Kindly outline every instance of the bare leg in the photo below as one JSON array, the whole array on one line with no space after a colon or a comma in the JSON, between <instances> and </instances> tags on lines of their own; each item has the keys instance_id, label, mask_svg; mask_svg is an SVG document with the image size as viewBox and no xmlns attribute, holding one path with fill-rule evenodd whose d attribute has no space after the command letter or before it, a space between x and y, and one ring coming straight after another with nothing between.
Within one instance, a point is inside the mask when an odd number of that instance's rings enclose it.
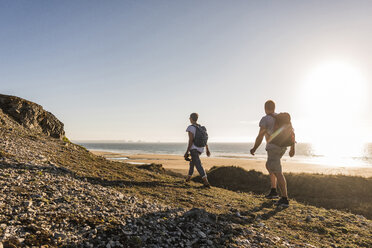
<instances>
[{"instance_id":1,"label":"bare leg","mask_svg":"<svg viewBox=\"0 0 372 248\"><path fill-rule=\"evenodd\" d=\"M282 198L283 197L288 197L287 192L287 185L286 180L283 174L284 173L274 173L275 177L276 176L279 188L280 188Z\"/></svg>"},{"instance_id":2,"label":"bare leg","mask_svg":"<svg viewBox=\"0 0 372 248\"><path fill-rule=\"evenodd\" d=\"M277 184L277 179L274 173L269 173L270 176L271 188L275 188L276 190Z\"/></svg>"}]
</instances>

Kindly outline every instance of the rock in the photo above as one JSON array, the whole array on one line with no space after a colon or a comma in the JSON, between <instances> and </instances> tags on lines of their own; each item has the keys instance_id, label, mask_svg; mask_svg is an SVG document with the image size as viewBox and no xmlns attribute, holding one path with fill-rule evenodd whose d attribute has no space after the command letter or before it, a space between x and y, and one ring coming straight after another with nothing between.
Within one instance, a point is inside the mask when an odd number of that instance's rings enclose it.
<instances>
[{"instance_id":1,"label":"rock","mask_svg":"<svg viewBox=\"0 0 372 248\"><path fill-rule=\"evenodd\" d=\"M28 200L30 201L25 201L24 204L25 207L28 208L32 206L32 200Z\"/></svg>"},{"instance_id":2,"label":"rock","mask_svg":"<svg viewBox=\"0 0 372 248\"><path fill-rule=\"evenodd\" d=\"M205 239L207 236L204 232L200 231L198 231L198 235L202 238Z\"/></svg>"},{"instance_id":3,"label":"rock","mask_svg":"<svg viewBox=\"0 0 372 248\"><path fill-rule=\"evenodd\" d=\"M53 114L44 110L41 106L37 104L18 97L0 94L0 109L6 114L14 120L25 128L39 133L43 133L54 138L62 139L65 134L64 128L64 124L57 119Z\"/></svg>"},{"instance_id":4,"label":"rock","mask_svg":"<svg viewBox=\"0 0 372 248\"><path fill-rule=\"evenodd\" d=\"M306 222L311 222L312 220L312 218L309 214L305 219Z\"/></svg>"},{"instance_id":5,"label":"rock","mask_svg":"<svg viewBox=\"0 0 372 248\"><path fill-rule=\"evenodd\" d=\"M124 199L124 194L123 194L119 192L118 195L119 199L122 200Z\"/></svg>"},{"instance_id":6,"label":"rock","mask_svg":"<svg viewBox=\"0 0 372 248\"><path fill-rule=\"evenodd\" d=\"M278 242L282 239L280 237L276 236L274 238L273 236L273 240L276 242Z\"/></svg>"},{"instance_id":7,"label":"rock","mask_svg":"<svg viewBox=\"0 0 372 248\"><path fill-rule=\"evenodd\" d=\"M52 236L56 239L59 240L65 240L66 239L66 235L62 233L56 233Z\"/></svg>"},{"instance_id":8,"label":"rock","mask_svg":"<svg viewBox=\"0 0 372 248\"><path fill-rule=\"evenodd\" d=\"M184 214L184 217L189 218L198 219L208 216L208 214L204 209L194 208L190 210Z\"/></svg>"}]
</instances>

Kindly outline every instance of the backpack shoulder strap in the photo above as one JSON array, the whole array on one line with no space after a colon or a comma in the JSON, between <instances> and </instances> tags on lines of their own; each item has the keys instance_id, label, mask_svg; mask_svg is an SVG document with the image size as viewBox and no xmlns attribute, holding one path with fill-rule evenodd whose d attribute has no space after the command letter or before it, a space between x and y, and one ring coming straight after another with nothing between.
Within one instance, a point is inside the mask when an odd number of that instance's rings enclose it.
<instances>
[{"instance_id":1,"label":"backpack shoulder strap","mask_svg":"<svg viewBox=\"0 0 372 248\"><path fill-rule=\"evenodd\" d=\"M196 127L194 128L200 129L201 128L200 124L192 124L192 126Z\"/></svg>"}]
</instances>

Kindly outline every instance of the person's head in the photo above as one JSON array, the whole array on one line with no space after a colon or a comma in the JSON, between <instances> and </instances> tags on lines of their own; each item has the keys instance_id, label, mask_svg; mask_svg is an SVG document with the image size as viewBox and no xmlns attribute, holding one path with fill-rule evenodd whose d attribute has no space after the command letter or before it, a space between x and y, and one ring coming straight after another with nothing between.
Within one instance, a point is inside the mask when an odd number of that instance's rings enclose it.
<instances>
[{"instance_id":1,"label":"person's head","mask_svg":"<svg viewBox=\"0 0 372 248\"><path fill-rule=\"evenodd\" d=\"M275 112L275 103L271 100L269 100L265 102L265 113L267 114L271 114Z\"/></svg>"},{"instance_id":2,"label":"person's head","mask_svg":"<svg viewBox=\"0 0 372 248\"><path fill-rule=\"evenodd\" d=\"M189 118L191 123L196 123L198 119L198 114L196 113L192 113L191 115L190 113L190 118Z\"/></svg>"}]
</instances>

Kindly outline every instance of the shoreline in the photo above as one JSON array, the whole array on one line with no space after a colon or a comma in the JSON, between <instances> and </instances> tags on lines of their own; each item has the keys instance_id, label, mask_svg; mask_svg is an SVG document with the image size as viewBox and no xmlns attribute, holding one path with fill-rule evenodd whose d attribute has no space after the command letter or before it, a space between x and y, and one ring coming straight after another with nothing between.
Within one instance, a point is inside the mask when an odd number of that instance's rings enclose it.
<instances>
[{"instance_id":1,"label":"shoreline","mask_svg":"<svg viewBox=\"0 0 372 248\"><path fill-rule=\"evenodd\" d=\"M176 172L186 175L189 166L187 161L184 160L182 155L156 154L136 154L120 153L97 150L90 150L93 154L113 160L131 164L149 164L151 163L162 164L164 168ZM366 166L339 166L293 161L288 158L282 159L283 173L307 173L314 174L337 175L356 176L368 178L372 176L372 167ZM254 170L259 171L267 175L268 173L265 167L266 162L265 158L247 158L207 157L202 154L201 159L204 169L208 170L214 166L236 166L244 168L246 170ZM197 175L196 170L193 175Z\"/></svg>"}]
</instances>

